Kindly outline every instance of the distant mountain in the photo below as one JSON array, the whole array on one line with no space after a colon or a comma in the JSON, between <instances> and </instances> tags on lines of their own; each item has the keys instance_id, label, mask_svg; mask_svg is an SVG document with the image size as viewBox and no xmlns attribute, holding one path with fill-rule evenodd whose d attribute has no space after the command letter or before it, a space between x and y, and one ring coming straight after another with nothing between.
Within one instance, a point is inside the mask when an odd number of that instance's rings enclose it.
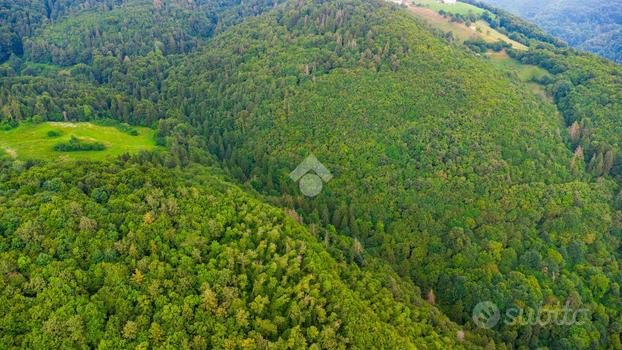
<instances>
[{"instance_id":1,"label":"distant mountain","mask_svg":"<svg viewBox=\"0 0 622 350\"><path fill-rule=\"evenodd\" d=\"M549 33L566 41L574 47L592 52L620 63L622 62L622 0L560 0L548 1L526 0L484 0L490 4L501 7L522 17L536 24Z\"/></svg>"}]
</instances>

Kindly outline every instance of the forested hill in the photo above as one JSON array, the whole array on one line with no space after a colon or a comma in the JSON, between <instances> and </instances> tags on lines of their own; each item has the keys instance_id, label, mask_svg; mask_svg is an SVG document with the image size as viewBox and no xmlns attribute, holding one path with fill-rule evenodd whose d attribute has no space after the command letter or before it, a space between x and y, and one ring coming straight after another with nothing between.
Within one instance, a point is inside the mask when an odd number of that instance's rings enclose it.
<instances>
[{"instance_id":1,"label":"forested hill","mask_svg":"<svg viewBox=\"0 0 622 350\"><path fill-rule=\"evenodd\" d=\"M22 0L0 0L0 62L5 62L12 53L36 61L47 61L60 65L71 65L82 62L90 62L95 54L121 57L143 55L157 47L165 54L184 53L192 50L206 39L227 26L237 23L245 17L259 14L279 2L259 0L241 2L234 0L216 1L196 0L185 1L137 0L132 1L114 0L68 0L37 2Z\"/></svg>"},{"instance_id":2,"label":"forested hill","mask_svg":"<svg viewBox=\"0 0 622 350\"><path fill-rule=\"evenodd\" d=\"M0 190L0 255L2 278L0 325L0 342L4 348L50 349L85 348L119 349L124 348L288 348L367 349L375 347L391 349L424 348L428 349L475 348L468 340L458 341L458 327L420 298L418 289L387 270L370 266L374 262L356 250L338 262L326 252L326 247L340 244L337 236L316 237L283 211L264 204L213 175L210 169L194 166L181 170L172 170L138 159L126 159L107 164L102 163L38 166L26 170L23 165L2 159ZM349 260L367 261L370 267L361 269Z\"/></svg>"},{"instance_id":3,"label":"forested hill","mask_svg":"<svg viewBox=\"0 0 622 350\"><path fill-rule=\"evenodd\" d=\"M10 161L2 168L0 246L4 270L2 332L13 346L40 347L44 345L122 347L275 347L444 348L479 346L492 348L621 349L622 318L620 253L622 160L622 69L609 61L565 47L560 41L506 13L488 7L477 19L526 47L518 51L498 43L460 42L440 28L423 22L402 7L374 0L251 2L165 1L67 2L66 10L44 16L25 31L18 16L2 28L21 43L0 67L0 117L2 129L43 120L73 122L107 118L157 129L157 142L167 149L101 163L47 164L43 161ZM335 175L316 198L305 197L287 174L312 153ZM474 306L488 300L502 309L519 308L526 313L524 323L499 322L491 329L478 328L471 318ZM588 310L585 321L569 325L529 323L527 315L538 310L560 311L563 306ZM544 69L545 75L525 81L520 75L492 64L497 55L513 66ZM212 177L215 166L247 193ZM18 2L25 13L38 11ZM229 312L235 306L245 310L240 315Z\"/></svg>"},{"instance_id":4,"label":"forested hill","mask_svg":"<svg viewBox=\"0 0 622 350\"><path fill-rule=\"evenodd\" d=\"M565 0L559 1L517 0L484 0L488 3L508 10L536 24L549 33L564 40L576 48L589 51L622 64L622 0Z\"/></svg>"}]
</instances>

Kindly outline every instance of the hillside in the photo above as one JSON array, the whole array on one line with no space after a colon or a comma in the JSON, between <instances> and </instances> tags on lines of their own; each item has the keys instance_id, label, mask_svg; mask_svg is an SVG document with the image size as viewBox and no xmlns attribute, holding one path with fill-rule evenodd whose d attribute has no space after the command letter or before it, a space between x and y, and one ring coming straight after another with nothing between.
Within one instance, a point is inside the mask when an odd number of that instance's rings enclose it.
<instances>
[{"instance_id":1,"label":"hillside","mask_svg":"<svg viewBox=\"0 0 622 350\"><path fill-rule=\"evenodd\" d=\"M505 0L484 0L490 4L503 8L536 24L549 33L564 40L574 47L592 52L622 64L622 2L618 0L591 0L587 1L567 0L545 2L530 0L517 1Z\"/></svg>"},{"instance_id":2,"label":"hillside","mask_svg":"<svg viewBox=\"0 0 622 350\"><path fill-rule=\"evenodd\" d=\"M230 0L216 2L204 0L180 1L163 1L135 0L130 2L119 0L63 0L50 2L45 4L23 0L0 0L0 63L9 59L11 54L27 57L37 61L45 60L60 65L71 65L82 62L90 62L96 54L111 55L121 59L127 56L148 53L156 47L168 54L189 52L206 39L227 26L237 23L246 17L256 15L278 1L270 2L261 0L245 2ZM73 20L78 13L79 19Z\"/></svg>"},{"instance_id":3,"label":"hillside","mask_svg":"<svg viewBox=\"0 0 622 350\"><path fill-rule=\"evenodd\" d=\"M509 38L505 35L492 28L484 19L486 15L487 11L473 5L464 3L448 4L439 3L435 0L417 0L410 4L406 3L405 6L412 12L434 27L450 34L450 38L454 38L462 42L474 41L481 40L489 44L499 43L523 50L527 48L526 46Z\"/></svg>"},{"instance_id":4,"label":"hillside","mask_svg":"<svg viewBox=\"0 0 622 350\"><path fill-rule=\"evenodd\" d=\"M193 167L181 172L131 160L112 163L82 163L71 166L41 166L27 170L6 160L2 166L0 222L2 281L0 300L5 307L0 315L1 341L3 346L35 349L89 347L116 349L141 347L210 348L361 348L471 348L468 342L459 343L455 335L459 329L421 300L415 289L389 272L382 273L335 261L318 239L281 210L266 205L212 175L207 168Z\"/></svg>"},{"instance_id":5,"label":"hillside","mask_svg":"<svg viewBox=\"0 0 622 350\"><path fill-rule=\"evenodd\" d=\"M176 94L168 93L197 123L201 110L210 109L206 124L218 133L209 135L215 145L222 142L227 149L215 152L241 181L250 181L257 189L274 194L274 188L296 197L298 192L284 176L307 154L312 152L337 175L326 187L326 193L311 202L298 198L290 202L310 221L333 226L360 239L364 246L426 290L435 290L442 309L459 322L468 322L472 308L481 300L492 300L502 305L537 305L546 300L558 306L576 293L583 302L618 302L602 300L607 290L593 292L592 276L616 275L615 251L605 252L602 248L616 245L618 238L609 234L612 213L608 205L614 185L610 182L591 183L582 181L584 176L561 135L566 126L555 108L491 68L488 64L431 36L405 13L370 4L338 8L329 3L320 7L286 8L279 14L233 29L172 73L171 79L185 82L182 95L178 86L169 85ZM589 338L601 326L589 323L581 327L560 327L529 337L528 344L587 347L600 342L600 336ZM504 341L521 342L518 334L506 329ZM287 47L263 38L288 36ZM581 267L583 261L591 261L590 273ZM578 256L565 249L569 246L578 248ZM531 291L521 291L519 285L530 285ZM227 62L225 68L209 62ZM202 102L192 102L193 96L201 96ZM595 240L586 240L586 229Z\"/></svg>"},{"instance_id":6,"label":"hillside","mask_svg":"<svg viewBox=\"0 0 622 350\"><path fill-rule=\"evenodd\" d=\"M442 348L467 347L579 349L621 349L620 265L622 154L619 131L622 127L622 68L607 61L565 47L559 40L504 12L486 6L474 19L493 29L502 40L457 39L408 8L378 1L303 1L228 4L130 1L98 12L87 6L23 36L24 52L0 66L0 116L2 127L14 131L37 120L94 122L111 116L119 121L152 128L164 149L101 163L8 162L2 175L5 222L0 253L6 254L6 281L3 291L12 310L3 314L18 347L35 347L46 343L126 348L141 344L224 348L231 344L280 348L317 347L390 348ZM76 306L66 311L77 327L57 323L53 304L41 304L31 289L56 279L35 261L45 249L52 265L75 267ZM311 153L334 175L316 198L306 197L288 175ZM502 312L519 309L525 313L517 323L500 321L487 330L471 317L478 303L492 301ZM535 312L559 312L568 307L586 317L575 324L535 324L529 320ZM213 30L201 36L186 14L204 15L205 8L214 8ZM54 200L62 202L52 206L80 213L71 220L50 220L42 211ZM25 305L37 305L43 316L32 317L10 288L21 288ZM245 305L246 317L230 314L220 301ZM127 294L135 307L105 309ZM52 329L78 329L76 335L49 338ZM443 21L465 25L472 19L445 13ZM106 277L101 264L122 264L114 277ZM216 167L242 190L213 178ZM37 237L32 247L21 239L22 229ZM26 327L17 327L13 316L34 320ZM95 25L99 33L91 38L81 29ZM162 44L169 30L175 33L169 46ZM48 232L56 243L45 242L41 232ZM187 320L173 322L175 312ZM173 20L162 20L162 10Z\"/></svg>"}]
</instances>

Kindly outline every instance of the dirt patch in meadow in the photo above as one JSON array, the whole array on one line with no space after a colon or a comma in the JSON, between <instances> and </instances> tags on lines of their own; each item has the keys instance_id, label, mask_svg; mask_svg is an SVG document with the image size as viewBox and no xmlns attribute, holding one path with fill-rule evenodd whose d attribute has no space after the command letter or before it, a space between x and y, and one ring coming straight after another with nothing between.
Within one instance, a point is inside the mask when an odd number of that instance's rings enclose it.
<instances>
[{"instance_id":1,"label":"dirt patch in meadow","mask_svg":"<svg viewBox=\"0 0 622 350\"><path fill-rule=\"evenodd\" d=\"M4 148L5 151L11 158L16 159L17 157L17 152L14 150L10 148Z\"/></svg>"}]
</instances>

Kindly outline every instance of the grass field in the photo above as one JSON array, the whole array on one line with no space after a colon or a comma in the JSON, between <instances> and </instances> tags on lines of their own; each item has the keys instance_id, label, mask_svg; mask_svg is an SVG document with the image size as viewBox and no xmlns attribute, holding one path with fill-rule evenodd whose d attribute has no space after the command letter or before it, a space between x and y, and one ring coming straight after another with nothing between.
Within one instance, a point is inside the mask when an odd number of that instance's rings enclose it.
<instances>
[{"instance_id":1,"label":"grass field","mask_svg":"<svg viewBox=\"0 0 622 350\"><path fill-rule=\"evenodd\" d=\"M479 14L485 11L471 5L459 2L451 5L442 3L436 0L415 0L411 3L407 2L406 5L409 11L433 27L443 32L447 33L451 32L456 40L460 42L476 39L482 39L487 42L492 43L496 42L500 40L505 42L511 44L514 49L523 50L528 50L526 46L509 38L505 35L490 27L488 23L483 20L480 20L470 26L463 23L454 22L448 17L444 17L437 12L443 10L448 13L468 14L470 12ZM490 59L491 63L500 69L509 73L514 74L523 82L535 93L546 99L550 100L543 87L543 86L533 81L539 80L544 76L551 76L546 70L534 65L525 65L509 57L505 51L500 52L492 52L486 55Z\"/></svg>"},{"instance_id":2,"label":"grass field","mask_svg":"<svg viewBox=\"0 0 622 350\"><path fill-rule=\"evenodd\" d=\"M526 82L531 81L535 79L539 80L545 76L552 76L549 72L539 66L523 64L511 58L506 52L502 51L503 52L493 53L488 56L491 62L496 66L505 70L515 71L521 81Z\"/></svg>"},{"instance_id":3,"label":"grass field","mask_svg":"<svg viewBox=\"0 0 622 350\"><path fill-rule=\"evenodd\" d=\"M412 3L422 6L427 7L437 12L442 10L448 13L466 15L472 13L476 15L480 15L484 13L484 10L475 6L469 4L458 2L454 4L445 4L438 0L413 0Z\"/></svg>"},{"instance_id":4,"label":"grass field","mask_svg":"<svg viewBox=\"0 0 622 350\"><path fill-rule=\"evenodd\" d=\"M479 15L485 11L472 5L459 2L451 5L442 3L435 0L414 0L412 5L407 3L408 9L417 16L432 26L444 32L451 32L458 41L463 42L467 40L482 39L487 42L493 43L501 40L510 44L513 48L521 50L527 50L526 46L509 38L505 35L490 27L488 23L483 20L480 20L470 26L463 23L454 22L448 17L441 16L438 11L443 10L448 13L461 14L467 14L470 12Z\"/></svg>"},{"instance_id":5,"label":"grass field","mask_svg":"<svg viewBox=\"0 0 622 350\"><path fill-rule=\"evenodd\" d=\"M31 159L36 159L60 161L83 160L101 160L111 157L115 157L124 153L135 153L141 150L155 149L154 131L148 128L133 127L138 131L138 135L133 136L112 126L100 126L90 123L66 123L49 122L38 124L23 124L14 129L6 131L0 131L0 151L7 153L10 157L22 160ZM105 145L106 149L102 151L59 152L53 150L54 145L69 141L72 136L91 142L99 142ZM57 132L61 135L57 137L49 137L48 132Z\"/></svg>"},{"instance_id":6,"label":"grass field","mask_svg":"<svg viewBox=\"0 0 622 350\"><path fill-rule=\"evenodd\" d=\"M475 23L478 33L486 42L492 43L502 41L509 43L514 49L523 50L529 49L523 44L513 40L504 34L501 33L494 29L484 20L480 20Z\"/></svg>"},{"instance_id":7,"label":"grass field","mask_svg":"<svg viewBox=\"0 0 622 350\"><path fill-rule=\"evenodd\" d=\"M492 64L505 71L515 74L519 79L527 84L532 90L534 92L548 99L549 99L543 88L543 86L535 82L546 76L551 77L551 74L543 68L533 65L529 65L521 63L512 58L504 51L501 52L488 54L487 56Z\"/></svg>"}]
</instances>

